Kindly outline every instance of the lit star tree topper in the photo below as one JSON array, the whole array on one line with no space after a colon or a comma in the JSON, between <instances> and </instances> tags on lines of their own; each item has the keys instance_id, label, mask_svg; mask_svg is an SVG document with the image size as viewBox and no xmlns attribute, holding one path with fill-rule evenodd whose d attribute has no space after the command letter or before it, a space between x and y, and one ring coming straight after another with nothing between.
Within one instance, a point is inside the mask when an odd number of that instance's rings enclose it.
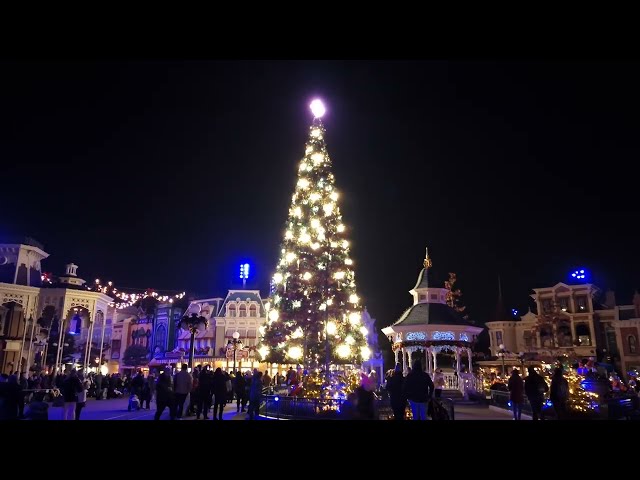
<instances>
[{"instance_id":1,"label":"lit star tree topper","mask_svg":"<svg viewBox=\"0 0 640 480\"><path fill-rule=\"evenodd\" d=\"M339 206L339 196L325 142L325 129L321 120L326 110L321 100L314 100L310 106L314 117L306 144L304 156L298 166L298 176L287 218L279 259L272 280L270 297L267 303L267 324L261 328L261 343L258 350L266 362L299 364L322 367L328 364L346 363L359 364L371 356L366 341L367 329L362 325L360 301L356 291L354 264L350 254L350 244L347 236L348 230L343 222Z\"/></svg>"}]
</instances>

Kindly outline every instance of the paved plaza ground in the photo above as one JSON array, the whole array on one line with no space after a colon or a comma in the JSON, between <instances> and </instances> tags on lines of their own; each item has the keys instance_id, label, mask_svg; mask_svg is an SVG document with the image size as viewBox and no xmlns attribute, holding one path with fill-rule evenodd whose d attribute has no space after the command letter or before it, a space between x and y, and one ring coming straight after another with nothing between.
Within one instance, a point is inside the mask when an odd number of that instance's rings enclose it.
<instances>
[{"instance_id":1,"label":"paved plaza ground","mask_svg":"<svg viewBox=\"0 0 640 480\"><path fill-rule=\"evenodd\" d=\"M153 420L156 406L154 402L151 403L151 410L143 410L130 412L127 410L128 398L119 399L101 400L89 399L81 414L81 420ZM504 413L491 410L486 405L475 405L455 404L455 420L511 420L512 417L509 412ZM248 417L246 413L236 413L236 404L227 404L223 414L223 420L244 420ZM49 420L61 420L62 414L62 408L53 408L49 409ZM166 409L160 420L169 420L169 414ZM183 421L190 420L195 420L195 416L183 418ZM269 420L260 416L259 420Z\"/></svg>"}]
</instances>

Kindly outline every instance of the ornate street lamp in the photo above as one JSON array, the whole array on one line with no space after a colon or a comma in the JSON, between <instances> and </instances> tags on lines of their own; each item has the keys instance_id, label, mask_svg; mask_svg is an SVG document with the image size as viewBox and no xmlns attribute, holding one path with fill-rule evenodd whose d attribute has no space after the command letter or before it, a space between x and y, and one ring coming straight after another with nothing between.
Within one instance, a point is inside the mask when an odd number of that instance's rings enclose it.
<instances>
[{"instance_id":1,"label":"ornate street lamp","mask_svg":"<svg viewBox=\"0 0 640 480\"><path fill-rule=\"evenodd\" d=\"M503 379L505 376L505 356L507 352L506 352L504 344L500 344L499 346L500 350L498 351L497 356L501 358L502 362L502 373Z\"/></svg>"},{"instance_id":2,"label":"ornate street lamp","mask_svg":"<svg viewBox=\"0 0 640 480\"><path fill-rule=\"evenodd\" d=\"M234 374L236 371L236 360L237 350L243 348L242 342L239 338L240 336L239 332L235 331L232 336L232 339L228 341L227 348L233 348L233 368Z\"/></svg>"},{"instance_id":3,"label":"ornate street lamp","mask_svg":"<svg viewBox=\"0 0 640 480\"><path fill-rule=\"evenodd\" d=\"M204 317L200 315L200 305L196 304L192 304L185 315L179 320L179 327L184 330L189 330L190 334L190 346L188 366L193 369L193 360L195 353L195 335L200 331L205 331L208 325L208 320Z\"/></svg>"}]
</instances>

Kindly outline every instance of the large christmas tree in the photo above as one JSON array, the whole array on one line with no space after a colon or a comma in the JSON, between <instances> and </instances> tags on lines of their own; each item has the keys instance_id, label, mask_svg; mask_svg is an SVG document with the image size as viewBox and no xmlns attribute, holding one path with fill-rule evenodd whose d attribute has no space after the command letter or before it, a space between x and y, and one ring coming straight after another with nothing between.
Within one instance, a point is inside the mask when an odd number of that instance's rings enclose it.
<instances>
[{"instance_id":1,"label":"large christmas tree","mask_svg":"<svg viewBox=\"0 0 640 480\"><path fill-rule=\"evenodd\" d=\"M268 304L267 325L261 328L261 343L259 351L266 362L301 364L305 366L322 368L337 363L359 364L371 356L366 341L367 330L362 323L349 242L338 204L339 195L337 191L325 142L325 129L321 120L325 110L321 102L315 99L310 106L315 117L310 128L304 157L299 164L297 181L288 215L278 264L272 279L271 292Z\"/></svg>"}]
</instances>

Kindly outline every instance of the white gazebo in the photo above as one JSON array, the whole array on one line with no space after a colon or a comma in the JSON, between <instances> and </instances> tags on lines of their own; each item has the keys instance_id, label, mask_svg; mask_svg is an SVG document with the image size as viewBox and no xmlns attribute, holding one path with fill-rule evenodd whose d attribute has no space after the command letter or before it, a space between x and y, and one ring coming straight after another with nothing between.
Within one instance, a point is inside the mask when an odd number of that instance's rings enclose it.
<instances>
[{"instance_id":1,"label":"white gazebo","mask_svg":"<svg viewBox=\"0 0 640 480\"><path fill-rule=\"evenodd\" d=\"M453 308L447 304L448 289L429 286L429 274L432 264L427 252L423 268L420 273L416 284L410 292L414 300L413 305L392 325L381 330L391 341L397 364L402 364L405 375L414 360L421 360L425 370L432 375L438 369L437 354L444 351L452 352L457 360L454 372L444 372L446 389L459 390L465 395L470 390L476 390L475 381L472 372L472 344L483 329L472 324L466 320ZM464 372L463 359L466 355L468 370Z\"/></svg>"}]
</instances>

